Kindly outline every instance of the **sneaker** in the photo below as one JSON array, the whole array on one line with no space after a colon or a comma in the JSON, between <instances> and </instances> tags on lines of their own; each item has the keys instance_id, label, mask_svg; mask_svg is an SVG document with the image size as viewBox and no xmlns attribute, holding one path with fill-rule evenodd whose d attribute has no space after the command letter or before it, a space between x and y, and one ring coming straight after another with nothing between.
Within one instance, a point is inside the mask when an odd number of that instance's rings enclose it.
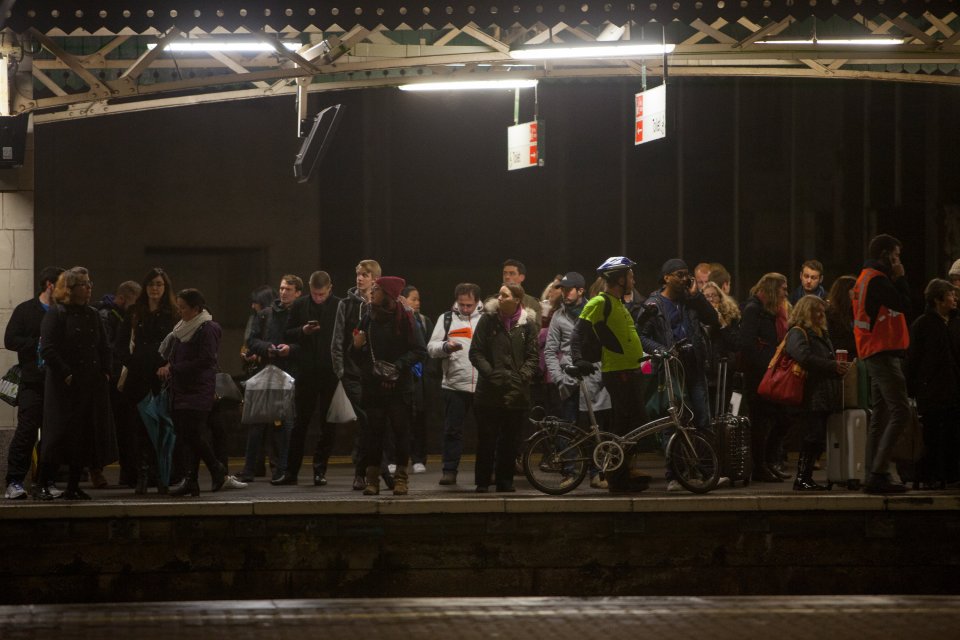
<instances>
[{"instance_id":1,"label":"sneaker","mask_svg":"<svg viewBox=\"0 0 960 640\"><path fill-rule=\"evenodd\" d=\"M682 485L676 480L670 480L667 485L667 492L675 492L682 491L683 489Z\"/></svg>"},{"instance_id":2,"label":"sneaker","mask_svg":"<svg viewBox=\"0 0 960 640\"><path fill-rule=\"evenodd\" d=\"M566 489L575 483L577 479L576 476L566 476L561 480L560 487L562 489Z\"/></svg>"},{"instance_id":3,"label":"sneaker","mask_svg":"<svg viewBox=\"0 0 960 640\"><path fill-rule=\"evenodd\" d=\"M241 482L246 483L250 483L255 481L255 477L251 474L245 472L241 472L233 476Z\"/></svg>"},{"instance_id":4,"label":"sneaker","mask_svg":"<svg viewBox=\"0 0 960 640\"><path fill-rule=\"evenodd\" d=\"M605 490L609 488L607 480L602 478L598 475L591 478L590 483L590 488Z\"/></svg>"},{"instance_id":5,"label":"sneaker","mask_svg":"<svg viewBox=\"0 0 960 640\"><path fill-rule=\"evenodd\" d=\"M716 488L726 487L731 485L731 479L728 477L720 477L717 483Z\"/></svg>"},{"instance_id":6,"label":"sneaker","mask_svg":"<svg viewBox=\"0 0 960 640\"><path fill-rule=\"evenodd\" d=\"M26 499L27 493L21 483L17 482L12 482L6 487L5 498L12 500Z\"/></svg>"},{"instance_id":7,"label":"sneaker","mask_svg":"<svg viewBox=\"0 0 960 640\"><path fill-rule=\"evenodd\" d=\"M426 466L422 463L415 463L413 466L413 474L421 474L427 472Z\"/></svg>"},{"instance_id":8,"label":"sneaker","mask_svg":"<svg viewBox=\"0 0 960 640\"><path fill-rule=\"evenodd\" d=\"M391 475L396 473L396 468L397 468L396 464L388 464L388 471Z\"/></svg>"},{"instance_id":9,"label":"sneaker","mask_svg":"<svg viewBox=\"0 0 960 640\"><path fill-rule=\"evenodd\" d=\"M242 489L248 487L247 483L240 481L237 477L232 475L228 475L225 480L222 489Z\"/></svg>"},{"instance_id":10,"label":"sneaker","mask_svg":"<svg viewBox=\"0 0 960 640\"><path fill-rule=\"evenodd\" d=\"M442 476L439 482L440 485L455 485L457 482L457 472L453 471L443 471Z\"/></svg>"},{"instance_id":11,"label":"sneaker","mask_svg":"<svg viewBox=\"0 0 960 640\"><path fill-rule=\"evenodd\" d=\"M56 487L55 483L50 482L47 487L47 491L54 499L59 498L63 495L63 491L62 491Z\"/></svg>"}]
</instances>

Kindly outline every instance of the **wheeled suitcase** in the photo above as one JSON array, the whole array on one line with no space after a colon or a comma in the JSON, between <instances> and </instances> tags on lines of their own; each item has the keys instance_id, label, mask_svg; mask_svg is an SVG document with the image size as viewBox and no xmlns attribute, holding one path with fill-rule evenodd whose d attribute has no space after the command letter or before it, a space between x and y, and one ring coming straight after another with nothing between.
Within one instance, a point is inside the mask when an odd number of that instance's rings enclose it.
<instances>
[{"instance_id":1,"label":"wheeled suitcase","mask_svg":"<svg viewBox=\"0 0 960 640\"><path fill-rule=\"evenodd\" d=\"M750 423L748 418L730 413L725 405L726 399L727 359L719 360L716 405L716 415L712 423L713 429L717 436L717 452L720 459L721 477L729 477L733 485L739 482L744 486L750 484L752 469Z\"/></svg>"},{"instance_id":2,"label":"wheeled suitcase","mask_svg":"<svg viewBox=\"0 0 960 640\"><path fill-rule=\"evenodd\" d=\"M866 477L865 460L867 428L867 412L862 409L846 409L841 412L832 414L828 417L826 439L827 487L832 488L834 484L841 484L852 490L859 489Z\"/></svg>"}]
</instances>

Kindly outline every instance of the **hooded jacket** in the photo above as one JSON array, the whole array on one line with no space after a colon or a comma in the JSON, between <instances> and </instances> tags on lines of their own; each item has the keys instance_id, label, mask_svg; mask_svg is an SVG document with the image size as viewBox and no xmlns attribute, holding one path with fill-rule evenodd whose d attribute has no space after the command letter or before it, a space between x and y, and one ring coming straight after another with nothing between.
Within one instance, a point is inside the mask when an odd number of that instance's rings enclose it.
<instances>
[{"instance_id":1,"label":"hooded jacket","mask_svg":"<svg viewBox=\"0 0 960 640\"><path fill-rule=\"evenodd\" d=\"M579 385L579 381L567 375L563 370L565 366L573 363L571 352L571 344L574 328L584 304L572 307L563 304L553 315L548 329L544 351L544 360L551 380L558 386L562 398L568 397ZM591 398L594 410L610 409L612 406L609 394L603 386L599 369L584 379ZM585 397L581 394L579 401L579 409L584 411L587 409Z\"/></svg>"},{"instance_id":2,"label":"hooded jacket","mask_svg":"<svg viewBox=\"0 0 960 640\"><path fill-rule=\"evenodd\" d=\"M499 301L493 298L485 304L484 311L479 320L469 351L469 359L479 373L475 399L477 405L522 410L530 407L530 384L538 370L538 357L536 314L532 309L522 308L518 322L510 331L506 331L499 317Z\"/></svg>"},{"instance_id":3,"label":"hooded jacket","mask_svg":"<svg viewBox=\"0 0 960 640\"><path fill-rule=\"evenodd\" d=\"M709 356L707 341L702 325L716 328L720 326L719 317L716 311L703 294L698 292L682 301L680 307L690 331L689 340L693 347L699 373L706 373L706 362ZM657 304L658 314L644 326L640 333L641 342L645 353L668 350L676 343L669 318L669 301L661 291L650 296L647 300L647 304ZM654 371L660 365L654 360ZM692 371L687 371L688 375L692 375Z\"/></svg>"},{"instance_id":4,"label":"hooded jacket","mask_svg":"<svg viewBox=\"0 0 960 640\"><path fill-rule=\"evenodd\" d=\"M444 348L445 336L444 315L439 316L431 334L427 347L429 357L441 360L443 375L441 387L450 390L474 393L476 389L478 374L470 359L469 351L482 313L481 306L477 306L470 316L462 316L454 303L451 313L451 323L447 334L446 341L462 344L463 348L453 352L447 352Z\"/></svg>"}]
</instances>

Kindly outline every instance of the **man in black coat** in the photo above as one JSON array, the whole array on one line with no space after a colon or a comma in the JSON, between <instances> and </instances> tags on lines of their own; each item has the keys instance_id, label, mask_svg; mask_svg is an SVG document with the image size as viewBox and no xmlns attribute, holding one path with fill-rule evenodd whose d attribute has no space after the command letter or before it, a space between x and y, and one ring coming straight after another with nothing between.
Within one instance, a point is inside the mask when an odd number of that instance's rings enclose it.
<instances>
[{"instance_id":1,"label":"man in black coat","mask_svg":"<svg viewBox=\"0 0 960 640\"><path fill-rule=\"evenodd\" d=\"M314 486L326 485L325 473L335 437L335 426L324 423L338 381L334 372L330 351L340 298L332 294L332 284L329 274L324 271L315 271L309 278L310 295L302 297L291 306L285 336L297 371L295 393L296 416L288 451L286 473L270 483L274 485L297 485L299 471L302 464L307 430L316 415L323 423L321 434L314 455Z\"/></svg>"},{"instance_id":2,"label":"man in black coat","mask_svg":"<svg viewBox=\"0 0 960 640\"><path fill-rule=\"evenodd\" d=\"M37 434L42 424L43 406L44 374L39 357L39 342L43 318L52 301L51 296L58 278L64 269L57 267L46 267L41 271L37 296L18 305L14 310L7 325L4 338L5 349L17 352L21 373L21 382L18 395L17 425L9 447L5 499L25 499L28 495L22 485L31 466L32 451L36 443ZM54 487L50 487L50 494L59 496L60 492Z\"/></svg>"},{"instance_id":3,"label":"man in black coat","mask_svg":"<svg viewBox=\"0 0 960 640\"><path fill-rule=\"evenodd\" d=\"M280 296L268 306L260 310L253 318L247 343L247 354L255 357L261 366L273 365L296 378L296 365L291 348L286 339L286 331L292 306L301 296L304 281L293 273L282 276L278 291ZM269 433L273 448L272 462L274 469L273 479L279 478L286 472L290 436L295 422L288 417L282 424L249 424L244 467L238 478L242 482L253 481L256 469L263 463L261 446L265 435Z\"/></svg>"}]
</instances>

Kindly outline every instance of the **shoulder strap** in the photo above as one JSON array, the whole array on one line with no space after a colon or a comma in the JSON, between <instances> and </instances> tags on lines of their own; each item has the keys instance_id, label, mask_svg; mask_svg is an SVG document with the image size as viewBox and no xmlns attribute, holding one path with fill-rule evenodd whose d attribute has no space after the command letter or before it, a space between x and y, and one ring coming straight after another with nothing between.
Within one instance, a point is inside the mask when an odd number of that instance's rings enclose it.
<instances>
[{"instance_id":1,"label":"shoulder strap","mask_svg":"<svg viewBox=\"0 0 960 640\"><path fill-rule=\"evenodd\" d=\"M450 329L452 322L452 310L447 310L443 315L444 332L444 336L443 341L446 342L448 338Z\"/></svg>"}]
</instances>

